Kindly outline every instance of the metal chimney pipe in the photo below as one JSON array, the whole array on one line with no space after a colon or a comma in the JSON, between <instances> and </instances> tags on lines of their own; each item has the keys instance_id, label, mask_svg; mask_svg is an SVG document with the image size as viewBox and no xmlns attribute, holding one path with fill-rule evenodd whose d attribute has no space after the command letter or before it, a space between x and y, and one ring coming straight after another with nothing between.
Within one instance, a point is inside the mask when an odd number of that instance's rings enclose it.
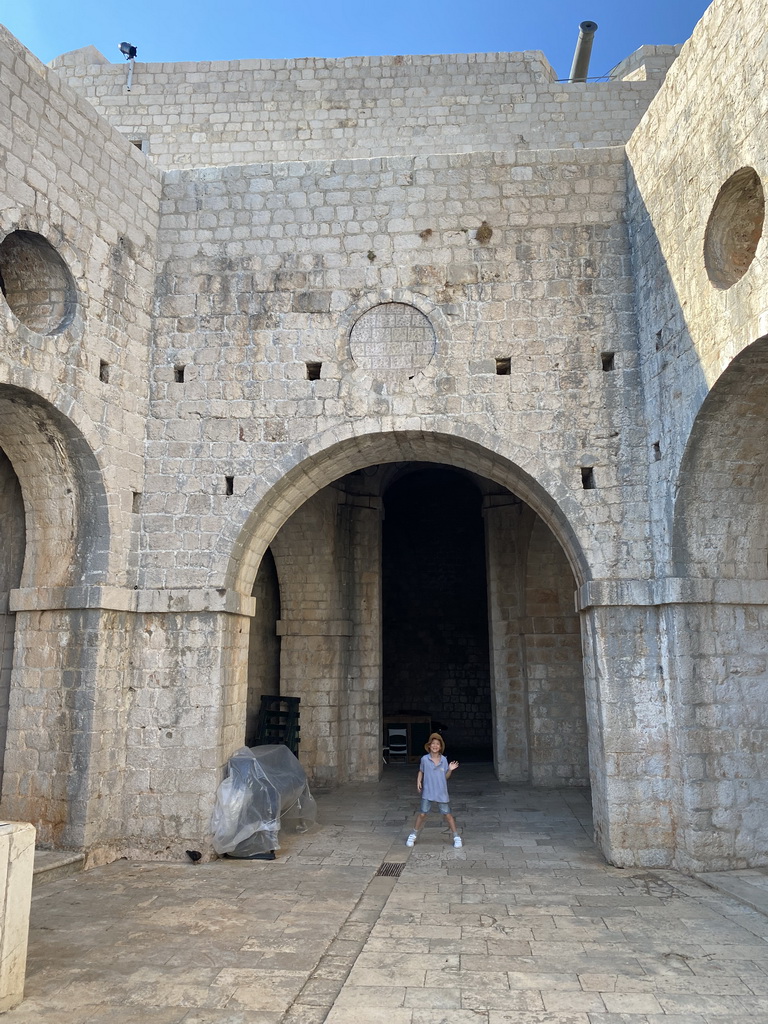
<instances>
[{"instance_id":1,"label":"metal chimney pipe","mask_svg":"<svg viewBox=\"0 0 768 1024\"><path fill-rule=\"evenodd\" d=\"M585 21L579 24L579 33L568 82L585 82L587 78L594 36L598 26L594 21Z\"/></svg>"}]
</instances>

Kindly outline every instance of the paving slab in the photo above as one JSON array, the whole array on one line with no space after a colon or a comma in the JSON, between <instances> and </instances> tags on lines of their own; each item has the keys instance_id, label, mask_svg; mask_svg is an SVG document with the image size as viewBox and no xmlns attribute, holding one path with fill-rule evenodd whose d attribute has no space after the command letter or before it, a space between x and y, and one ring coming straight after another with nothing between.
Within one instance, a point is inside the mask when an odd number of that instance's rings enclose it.
<instances>
[{"instance_id":1,"label":"paving slab","mask_svg":"<svg viewBox=\"0 0 768 1024\"><path fill-rule=\"evenodd\" d=\"M352 785L318 797L320 824L311 834L287 836L275 862L218 861L206 864L122 862L35 885L25 1003L3 1016L3 1024L328 1024L686 1024L768 1024L768 918L736 897L742 885L762 886L748 873L738 873L736 888L667 871L618 869L606 864L592 842L588 792L501 786L486 767L465 765L451 779L453 805L466 845L456 851L437 817L431 818L413 850L403 846L415 808L415 770L391 766L379 785ZM402 873L377 875L384 863Z\"/></svg>"}]
</instances>

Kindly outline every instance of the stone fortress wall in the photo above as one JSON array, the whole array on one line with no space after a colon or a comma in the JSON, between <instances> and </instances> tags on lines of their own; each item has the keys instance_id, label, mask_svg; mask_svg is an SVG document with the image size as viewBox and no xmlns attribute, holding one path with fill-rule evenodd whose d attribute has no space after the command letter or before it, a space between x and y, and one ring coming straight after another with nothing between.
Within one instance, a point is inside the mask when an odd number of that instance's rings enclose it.
<instances>
[{"instance_id":1,"label":"stone fortress wall","mask_svg":"<svg viewBox=\"0 0 768 1024\"><path fill-rule=\"evenodd\" d=\"M765 863L765 467L762 343L768 286L755 180L765 182L762 0L714 4L663 80L677 48L643 47L602 84L558 84L540 53L138 66L128 93L126 71L87 47L43 68L6 33L0 40L10 77L4 124L11 154L0 190L12 200L0 213L0 268L6 281L1 367L2 520L14 540L1 576L8 596L2 681L8 700L2 804L5 814L35 820L46 842L84 847L95 862L136 849L162 857L202 843L220 766L249 733L261 692L302 696L302 758L317 785L379 776L382 744L382 518L393 483L433 466L452 467L477 487L485 534L493 758L500 779L537 784L592 785L598 842L613 863L724 867ZM37 256L43 306L63 307L62 319L36 320L16 267ZM725 225L706 226L720 187L746 167L724 199ZM68 279L37 239L47 240L72 274ZM736 65L750 86L736 95L730 86Z\"/></svg>"},{"instance_id":2,"label":"stone fortress wall","mask_svg":"<svg viewBox=\"0 0 768 1024\"><path fill-rule=\"evenodd\" d=\"M92 47L59 57L51 65L108 120L144 148L159 167L196 167L280 161L334 160L341 156L363 158L566 147L622 145L636 126L678 49L646 46L615 70L616 78L606 82L576 85L555 81L555 73L542 53L367 57L339 59L249 60L204 63L136 64L130 92L127 88L127 66L111 64Z\"/></svg>"}]
</instances>

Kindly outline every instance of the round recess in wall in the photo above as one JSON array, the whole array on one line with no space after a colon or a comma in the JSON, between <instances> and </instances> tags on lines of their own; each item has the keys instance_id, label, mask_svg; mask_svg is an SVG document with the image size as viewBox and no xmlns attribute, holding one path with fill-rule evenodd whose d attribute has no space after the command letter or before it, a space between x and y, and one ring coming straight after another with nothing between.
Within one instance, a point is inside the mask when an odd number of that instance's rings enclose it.
<instances>
[{"instance_id":1,"label":"round recess in wall","mask_svg":"<svg viewBox=\"0 0 768 1024\"><path fill-rule=\"evenodd\" d=\"M409 371L413 373L426 367L434 354L436 342L435 333L431 323L427 316L414 306L405 303L387 302L375 306L362 314L352 327L350 335L350 350L355 363L362 369L382 371Z\"/></svg>"},{"instance_id":2,"label":"round recess in wall","mask_svg":"<svg viewBox=\"0 0 768 1024\"><path fill-rule=\"evenodd\" d=\"M704 247L705 266L712 285L720 289L727 289L739 281L749 268L753 260L762 234L765 214L765 201L763 189L759 176L753 168L743 167L729 177L718 193L709 218L705 234Z\"/></svg>"},{"instance_id":3,"label":"round recess in wall","mask_svg":"<svg viewBox=\"0 0 768 1024\"><path fill-rule=\"evenodd\" d=\"M77 293L74 280L66 264L54 247L41 235L19 229L7 235L0 244L0 289L10 309L20 322L36 333L47 335L55 334L65 329L75 316Z\"/></svg>"}]
</instances>

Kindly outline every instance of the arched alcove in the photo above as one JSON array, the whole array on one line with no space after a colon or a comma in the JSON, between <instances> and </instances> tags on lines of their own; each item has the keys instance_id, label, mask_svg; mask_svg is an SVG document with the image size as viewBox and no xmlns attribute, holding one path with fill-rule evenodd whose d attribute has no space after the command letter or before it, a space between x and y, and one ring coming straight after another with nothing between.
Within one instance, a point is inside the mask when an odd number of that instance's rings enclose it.
<instances>
[{"instance_id":1,"label":"arched alcove","mask_svg":"<svg viewBox=\"0 0 768 1024\"><path fill-rule=\"evenodd\" d=\"M679 471L673 533L673 576L706 579L766 579L768 575L768 417L768 341L767 337L756 341L736 357L713 386L699 411L689 437Z\"/></svg>"},{"instance_id":2,"label":"arched alcove","mask_svg":"<svg viewBox=\"0 0 768 1024\"><path fill-rule=\"evenodd\" d=\"M663 632L670 639L676 744L682 779L679 813L683 866L701 869L734 868L768 863L768 402L768 338L762 338L741 352L715 382L693 425L680 468L673 535L673 573L683 580L684 603L667 606Z\"/></svg>"},{"instance_id":3,"label":"arched alcove","mask_svg":"<svg viewBox=\"0 0 768 1024\"><path fill-rule=\"evenodd\" d=\"M4 384L0 387L0 445L14 469L24 497L26 536L26 551L21 587L56 587L105 582L108 567L110 530L108 508L101 470L93 451L80 430L50 403L27 390Z\"/></svg>"},{"instance_id":4,"label":"arched alcove","mask_svg":"<svg viewBox=\"0 0 768 1024\"><path fill-rule=\"evenodd\" d=\"M102 647L110 636L122 637L122 630L104 631L99 611L88 611L87 601L69 601L66 594L107 580L110 529L105 488L97 458L79 428L49 402L27 390L0 384L0 472L3 484L2 513L4 530L0 566L5 604L2 685L7 688L7 722L5 732L2 789L3 812L9 817L34 822L41 843L80 845L87 822L87 793L94 782L88 773L93 745L105 742L107 719L98 717L95 683L104 664Z\"/></svg>"}]
</instances>

